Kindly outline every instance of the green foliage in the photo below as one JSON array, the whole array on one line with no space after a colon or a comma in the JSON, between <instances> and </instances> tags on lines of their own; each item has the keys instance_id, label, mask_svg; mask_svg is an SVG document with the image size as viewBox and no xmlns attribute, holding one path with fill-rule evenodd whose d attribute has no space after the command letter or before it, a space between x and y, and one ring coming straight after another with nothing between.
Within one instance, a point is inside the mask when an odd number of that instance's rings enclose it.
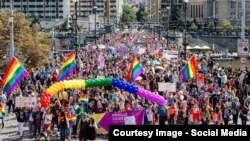
<instances>
[{"instance_id":1,"label":"green foliage","mask_svg":"<svg viewBox=\"0 0 250 141\"><path fill-rule=\"evenodd\" d=\"M148 14L145 10L145 8L140 8L136 14L137 20L139 22L146 22L148 19Z\"/></svg>"},{"instance_id":2,"label":"green foliage","mask_svg":"<svg viewBox=\"0 0 250 141\"><path fill-rule=\"evenodd\" d=\"M222 28L226 31L228 32L229 31L233 29L233 27L230 21L228 20L224 20L222 24Z\"/></svg>"},{"instance_id":3,"label":"green foliage","mask_svg":"<svg viewBox=\"0 0 250 141\"><path fill-rule=\"evenodd\" d=\"M215 26L214 22L209 22L208 27L208 28L210 32L214 31Z\"/></svg>"},{"instance_id":4,"label":"green foliage","mask_svg":"<svg viewBox=\"0 0 250 141\"><path fill-rule=\"evenodd\" d=\"M170 24L170 26L174 27L183 28L184 22L184 18L181 18L180 14L181 16L181 8L176 5L172 5L171 8Z\"/></svg>"},{"instance_id":5,"label":"green foliage","mask_svg":"<svg viewBox=\"0 0 250 141\"><path fill-rule=\"evenodd\" d=\"M192 22L191 25L190 30L193 31L197 31L198 28L194 22Z\"/></svg>"},{"instance_id":6,"label":"green foliage","mask_svg":"<svg viewBox=\"0 0 250 141\"><path fill-rule=\"evenodd\" d=\"M136 14L134 10L129 6L127 5L123 5L122 15L121 20L123 22L134 22L136 19Z\"/></svg>"},{"instance_id":7,"label":"green foliage","mask_svg":"<svg viewBox=\"0 0 250 141\"><path fill-rule=\"evenodd\" d=\"M18 51L19 56L18 57L23 64L29 69L32 67L40 67L44 65L44 64L48 62L48 60L50 52L50 44L49 40L48 35L40 30L40 26L37 22L37 18L27 19L24 13L19 12L15 12L17 13L14 13L14 42L15 48L19 50ZM10 37L9 30L9 23L8 25L10 13L8 10L4 9L0 9L0 50L1 48L0 55L0 70L3 71L6 69L6 51L9 46ZM27 57L31 60L25 62L23 62Z\"/></svg>"}]
</instances>

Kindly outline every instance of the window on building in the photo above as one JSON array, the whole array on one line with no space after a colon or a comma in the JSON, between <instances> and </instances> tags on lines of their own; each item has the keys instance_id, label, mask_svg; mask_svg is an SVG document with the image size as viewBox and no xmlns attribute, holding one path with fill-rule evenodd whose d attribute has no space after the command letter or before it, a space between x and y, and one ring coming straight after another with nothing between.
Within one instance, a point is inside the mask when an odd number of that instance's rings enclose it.
<instances>
[{"instance_id":1,"label":"window on building","mask_svg":"<svg viewBox=\"0 0 250 141\"><path fill-rule=\"evenodd\" d=\"M242 8L242 6L241 2L238 2L238 8Z\"/></svg>"},{"instance_id":2,"label":"window on building","mask_svg":"<svg viewBox=\"0 0 250 141\"><path fill-rule=\"evenodd\" d=\"M229 7L233 8L236 8L236 1L231 1L230 5L232 5Z\"/></svg>"},{"instance_id":3,"label":"window on building","mask_svg":"<svg viewBox=\"0 0 250 141\"><path fill-rule=\"evenodd\" d=\"M199 8L198 12L199 10L198 14L199 19L201 16L200 5L198 5L198 10Z\"/></svg>"},{"instance_id":4,"label":"window on building","mask_svg":"<svg viewBox=\"0 0 250 141\"><path fill-rule=\"evenodd\" d=\"M202 15L200 16L203 18L204 17L203 12L203 4L201 7L202 14L201 12Z\"/></svg>"},{"instance_id":5,"label":"window on building","mask_svg":"<svg viewBox=\"0 0 250 141\"><path fill-rule=\"evenodd\" d=\"M192 14L193 10L192 7L193 9L193 5L191 5L190 11L191 9L190 14L191 19L193 16L193 12Z\"/></svg>"},{"instance_id":6,"label":"window on building","mask_svg":"<svg viewBox=\"0 0 250 141\"><path fill-rule=\"evenodd\" d=\"M33 5L29 5L29 8L35 8L37 6Z\"/></svg>"},{"instance_id":7,"label":"window on building","mask_svg":"<svg viewBox=\"0 0 250 141\"><path fill-rule=\"evenodd\" d=\"M198 5L196 5L196 13L195 15L197 18L198 14Z\"/></svg>"},{"instance_id":8,"label":"window on building","mask_svg":"<svg viewBox=\"0 0 250 141\"><path fill-rule=\"evenodd\" d=\"M250 2L248 2L250 1L246 2L246 8L250 8Z\"/></svg>"},{"instance_id":9,"label":"window on building","mask_svg":"<svg viewBox=\"0 0 250 141\"><path fill-rule=\"evenodd\" d=\"M236 12L230 12L230 17L232 18L236 17Z\"/></svg>"}]
</instances>

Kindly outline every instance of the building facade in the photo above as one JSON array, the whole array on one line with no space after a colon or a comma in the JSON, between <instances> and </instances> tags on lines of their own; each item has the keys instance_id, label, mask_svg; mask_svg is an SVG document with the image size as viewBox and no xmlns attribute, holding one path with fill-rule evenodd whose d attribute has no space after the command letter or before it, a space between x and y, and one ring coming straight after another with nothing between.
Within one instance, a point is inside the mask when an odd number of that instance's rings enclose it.
<instances>
[{"instance_id":1,"label":"building facade","mask_svg":"<svg viewBox=\"0 0 250 141\"><path fill-rule=\"evenodd\" d=\"M109 24L110 23L115 23L119 22L120 17L122 13L122 9L123 1L121 0L77 0L77 2L75 5L75 0L70 0L70 15L74 15L76 10L77 12L77 16L79 21L82 21L86 23L91 24L90 21L93 21L93 18L96 18L98 24L98 28L101 24L104 25L105 23L105 22ZM96 6L96 14L95 16L94 8Z\"/></svg>"},{"instance_id":2,"label":"building facade","mask_svg":"<svg viewBox=\"0 0 250 141\"><path fill-rule=\"evenodd\" d=\"M68 13L69 15L70 7L70 2L67 0L13 0L13 5L14 11L19 11L23 12L28 16L37 15L39 16L41 20L49 20L62 19L67 18ZM0 8L10 8L10 0L0 0Z\"/></svg>"},{"instance_id":3,"label":"building facade","mask_svg":"<svg viewBox=\"0 0 250 141\"><path fill-rule=\"evenodd\" d=\"M149 18L148 16L150 22L158 23L160 21L161 11L161 0L149 0L145 1L145 10L148 12L149 16Z\"/></svg>"},{"instance_id":4,"label":"building facade","mask_svg":"<svg viewBox=\"0 0 250 141\"><path fill-rule=\"evenodd\" d=\"M224 20L229 20L232 24L234 28L240 28L241 24L242 6L241 4L242 0L190 0L188 4L188 9L187 13L189 19L196 19L196 20L201 22L205 25L212 21L215 22L218 26L222 26L221 25ZM246 25L250 27L250 0L245 0L246 14Z\"/></svg>"},{"instance_id":5,"label":"building facade","mask_svg":"<svg viewBox=\"0 0 250 141\"><path fill-rule=\"evenodd\" d=\"M183 9L183 0L161 0L160 4L160 8L161 14L160 16L161 22L165 30L169 29L170 28L176 28L177 24L176 18L174 22L172 18L171 20L171 16L174 15L179 15L180 17L184 17L184 13L182 7Z\"/></svg>"}]
</instances>

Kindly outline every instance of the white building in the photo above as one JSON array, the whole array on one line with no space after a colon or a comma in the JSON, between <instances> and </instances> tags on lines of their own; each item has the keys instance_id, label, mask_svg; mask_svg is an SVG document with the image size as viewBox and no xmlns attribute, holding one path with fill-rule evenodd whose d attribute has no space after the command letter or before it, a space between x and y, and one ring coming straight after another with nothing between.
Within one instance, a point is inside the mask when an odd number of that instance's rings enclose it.
<instances>
[{"instance_id":1,"label":"white building","mask_svg":"<svg viewBox=\"0 0 250 141\"><path fill-rule=\"evenodd\" d=\"M77 10L78 23L79 22L81 23L83 27L87 27L90 28L94 26L92 22L94 21L93 18L95 18L94 12L94 8L95 4L97 8L96 11L96 19L98 26L99 27L104 25L104 19L106 23L115 23L119 22L120 16L121 18L122 10L123 0L76 0L77 2L75 5L75 0L70 0L70 14L73 15L74 15Z\"/></svg>"},{"instance_id":2,"label":"white building","mask_svg":"<svg viewBox=\"0 0 250 141\"><path fill-rule=\"evenodd\" d=\"M71 3L67 0L13 0L14 11L21 11L25 13L26 13L27 16L30 16L36 14L40 17L41 20L50 20L61 19L66 18L69 13L69 8L70 8L69 4ZM10 8L10 0L0 0L0 8Z\"/></svg>"},{"instance_id":3,"label":"white building","mask_svg":"<svg viewBox=\"0 0 250 141\"><path fill-rule=\"evenodd\" d=\"M123 0L13 0L14 10L15 11L20 11L25 12L27 16L31 16L35 14L39 16L41 21L42 27L46 27L49 28L54 26L60 24L67 19L70 14L71 16L75 14L75 10L77 11L78 23L82 26L86 28L89 26L89 15L93 15L94 13L94 1L96 2L97 10L97 14L96 12L98 26L104 23L104 18L106 22L113 23L115 23L119 21L122 11ZM10 8L10 0L0 0L0 8ZM76 5L75 6L75 1L77 1Z\"/></svg>"}]
</instances>

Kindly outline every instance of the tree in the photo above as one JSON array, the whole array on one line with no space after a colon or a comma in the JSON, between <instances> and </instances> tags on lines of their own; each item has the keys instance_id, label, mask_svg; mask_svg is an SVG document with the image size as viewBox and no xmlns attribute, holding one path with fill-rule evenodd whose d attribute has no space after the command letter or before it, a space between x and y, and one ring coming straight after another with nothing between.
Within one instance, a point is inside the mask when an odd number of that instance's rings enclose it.
<instances>
[{"instance_id":1,"label":"tree","mask_svg":"<svg viewBox=\"0 0 250 141\"><path fill-rule=\"evenodd\" d=\"M134 22L136 19L136 15L135 11L131 7L127 5L123 5L122 16L121 18L122 22Z\"/></svg>"},{"instance_id":2,"label":"tree","mask_svg":"<svg viewBox=\"0 0 250 141\"><path fill-rule=\"evenodd\" d=\"M38 14L34 14L32 15L30 21L31 19L31 26L33 26L33 24L39 24L40 26L40 19Z\"/></svg>"},{"instance_id":3,"label":"tree","mask_svg":"<svg viewBox=\"0 0 250 141\"><path fill-rule=\"evenodd\" d=\"M208 27L208 28L210 32L214 31L215 26L214 22L209 22Z\"/></svg>"},{"instance_id":4,"label":"tree","mask_svg":"<svg viewBox=\"0 0 250 141\"><path fill-rule=\"evenodd\" d=\"M197 31L198 28L194 22L192 22L190 29L192 31Z\"/></svg>"},{"instance_id":5,"label":"tree","mask_svg":"<svg viewBox=\"0 0 250 141\"><path fill-rule=\"evenodd\" d=\"M222 28L227 32L233 29L233 27L230 21L228 20L224 20L222 24Z\"/></svg>"},{"instance_id":6,"label":"tree","mask_svg":"<svg viewBox=\"0 0 250 141\"><path fill-rule=\"evenodd\" d=\"M182 19L180 15L181 15L180 10L181 12L181 8L176 5L175 6L172 2L171 9L170 23L170 27L174 27L183 28L184 23L183 19L185 18Z\"/></svg>"},{"instance_id":7,"label":"tree","mask_svg":"<svg viewBox=\"0 0 250 141\"><path fill-rule=\"evenodd\" d=\"M144 7L140 7L140 8L136 14L137 21L140 22L146 22L148 19L148 13L146 12Z\"/></svg>"},{"instance_id":8,"label":"tree","mask_svg":"<svg viewBox=\"0 0 250 141\"><path fill-rule=\"evenodd\" d=\"M48 62L49 55L50 51L50 44L49 39L47 34L40 31L40 27L37 23L32 25L30 19L26 19L24 13L18 12L14 14L14 36L15 48L18 49L18 57L21 62L25 65L28 70L32 67L39 67L43 65ZM0 55L0 69L4 70L7 63L6 64L6 59L4 59L6 56L6 50L9 46L9 27L8 20L10 12L7 10L0 9L0 46L1 50ZM30 61L24 62L23 60L27 59L28 57Z\"/></svg>"}]
</instances>

